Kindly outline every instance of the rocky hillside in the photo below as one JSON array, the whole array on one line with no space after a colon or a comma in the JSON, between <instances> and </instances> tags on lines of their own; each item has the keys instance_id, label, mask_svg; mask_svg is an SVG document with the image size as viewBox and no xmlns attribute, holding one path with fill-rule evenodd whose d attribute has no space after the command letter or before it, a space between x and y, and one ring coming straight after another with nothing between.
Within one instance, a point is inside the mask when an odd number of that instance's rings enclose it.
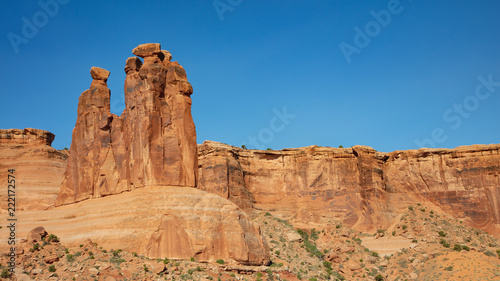
<instances>
[{"instance_id":1,"label":"rocky hillside","mask_svg":"<svg viewBox=\"0 0 500 281\"><path fill-rule=\"evenodd\" d=\"M383 153L366 146L355 146L351 148L334 148L314 146L276 151L248 150L214 142L207 141L198 147L199 163L199 188L231 200L244 209L252 209L274 211L283 215L296 225L305 222L324 223L333 219L340 219L344 224L361 231L372 231L390 226L409 204L425 203L463 220L467 225L487 231L495 235L500 235L500 145L479 145L459 147L454 149L424 149Z\"/></svg>"},{"instance_id":2,"label":"rocky hillside","mask_svg":"<svg viewBox=\"0 0 500 281\"><path fill-rule=\"evenodd\" d=\"M198 257L150 259L141 254L108 244L105 240L98 242L84 238L69 244L55 234L49 235L43 228L37 228L27 234L18 253L19 266L15 274L21 280L236 280L368 280L496 280L500 278L500 241L485 232L468 227L445 214L423 206L414 205L409 207L389 229L380 229L372 233L362 233L345 226L339 221L331 221L327 224L310 229L296 229L288 222L268 212L255 215L252 221L261 227L265 239L270 246L269 252L271 264L267 266L242 266L221 258L208 263L200 261ZM0 256L0 264L5 265L7 261L5 256ZM0 266L1 272L6 266Z\"/></svg>"}]
</instances>

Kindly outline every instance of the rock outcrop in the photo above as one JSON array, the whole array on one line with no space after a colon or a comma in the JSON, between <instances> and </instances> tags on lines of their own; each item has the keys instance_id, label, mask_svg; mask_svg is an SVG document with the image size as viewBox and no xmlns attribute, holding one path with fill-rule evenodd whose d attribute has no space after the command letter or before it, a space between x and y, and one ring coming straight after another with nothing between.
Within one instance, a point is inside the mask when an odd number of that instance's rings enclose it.
<instances>
[{"instance_id":1,"label":"rock outcrop","mask_svg":"<svg viewBox=\"0 0 500 281\"><path fill-rule=\"evenodd\" d=\"M18 226L17 235L23 237L42 223L47 232L54 233L67 245L77 246L89 239L109 249L119 249L144 255L150 258L189 259L193 257L198 261L215 262L218 258L230 262L251 265L269 264L269 249L261 234L259 227L250 220L247 214L230 201L215 195L194 188L169 186L150 186L128 192L62 206L41 212L24 211L18 214L19 220L23 222Z\"/></svg>"},{"instance_id":2,"label":"rock outcrop","mask_svg":"<svg viewBox=\"0 0 500 281\"><path fill-rule=\"evenodd\" d=\"M125 95L126 107L120 117L110 113L110 92L106 83L110 73L106 70L95 67L91 69L92 82L90 88L81 94L78 106L78 115L72 138L71 153L64 179L56 205L62 205L119 193L150 185L196 186L197 176L196 132L191 113L191 100L192 88L186 77L184 69L176 62L172 62L170 53L161 49L160 44L143 44L133 50L134 55L144 58L144 64L137 56L127 59L125 67L126 76L125 85Z\"/></svg>"},{"instance_id":3,"label":"rock outcrop","mask_svg":"<svg viewBox=\"0 0 500 281\"><path fill-rule=\"evenodd\" d=\"M319 223L334 219L362 231L370 231L387 228L408 205L419 202L432 204L468 224L498 236L500 232L500 145L479 145L459 147L454 149L424 149L383 153L366 146L355 146L351 148L329 148L315 146L277 151L246 150L219 143L205 141L199 148L199 188L231 200L243 208L251 206L261 210L275 211L297 223L311 222Z\"/></svg>"},{"instance_id":4,"label":"rock outcrop","mask_svg":"<svg viewBox=\"0 0 500 281\"><path fill-rule=\"evenodd\" d=\"M58 195L68 156L67 152L63 151L59 151L51 147L52 142L55 138L54 134L43 130L27 128L28 129L0 129L0 179L7 181L7 174L9 169L15 169L16 190L15 190L17 210L43 210L48 208L53 205ZM7 197L8 199L7 184L1 185L0 202L1 213L7 211Z\"/></svg>"}]
</instances>

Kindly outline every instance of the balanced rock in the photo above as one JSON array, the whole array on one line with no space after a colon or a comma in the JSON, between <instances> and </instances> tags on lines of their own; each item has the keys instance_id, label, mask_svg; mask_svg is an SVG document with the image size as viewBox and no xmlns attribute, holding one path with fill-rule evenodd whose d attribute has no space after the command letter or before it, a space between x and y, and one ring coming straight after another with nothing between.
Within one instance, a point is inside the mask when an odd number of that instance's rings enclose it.
<instances>
[{"instance_id":1,"label":"balanced rock","mask_svg":"<svg viewBox=\"0 0 500 281\"><path fill-rule=\"evenodd\" d=\"M103 80L105 83L109 77L110 73L109 71L102 68L96 67L92 67L90 73L91 73L91 77L96 80Z\"/></svg>"},{"instance_id":2,"label":"balanced rock","mask_svg":"<svg viewBox=\"0 0 500 281\"><path fill-rule=\"evenodd\" d=\"M143 58L151 56L160 54L161 52L161 45L158 43L145 43L147 44L142 44L133 49L132 53L135 55Z\"/></svg>"}]
</instances>

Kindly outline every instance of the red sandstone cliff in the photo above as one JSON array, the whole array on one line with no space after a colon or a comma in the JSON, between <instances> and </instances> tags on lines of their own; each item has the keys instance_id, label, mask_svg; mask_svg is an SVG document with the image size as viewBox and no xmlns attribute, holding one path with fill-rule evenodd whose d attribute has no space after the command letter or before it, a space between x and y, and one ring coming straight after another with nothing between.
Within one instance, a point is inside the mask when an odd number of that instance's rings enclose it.
<instances>
[{"instance_id":1,"label":"red sandstone cliff","mask_svg":"<svg viewBox=\"0 0 500 281\"><path fill-rule=\"evenodd\" d=\"M500 145L478 145L446 149L424 149L383 153L365 146L339 149L314 146L276 151L246 150L219 143L205 141L199 148L199 188L229 199L245 209L253 208L275 211L291 219L296 223L319 223L334 219L364 231L387 228L408 205L418 202L428 202L457 217L465 219L466 224L500 235Z\"/></svg>"},{"instance_id":2,"label":"red sandstone cliff","mask_svg":"<svg viewBox=\"0 0 500 281\"><path fill-rule=\"evenodd\" d=\"M78 106L78 115L72 138L71 153L59 196L55 205L62 205L119 193L150 185L196 186L197 171L196 134L191 114L191 100L192 88L186 77L184 69L176 62L172 62L170 53L161 49L160 44L143 44L133 50L134 55L144 58L144 65L138 57L130 57L126 63L125 97L126 107L120 117L110 113L110 92L106 83L110 72L100 68L92 67L91 74L93 80L89 89L81 94Z\"/></svg>"},{"instance_id":3,"label":"red sandstone cliff","mask_svg":"<svg viewBox=\"0 0 500 281\"><path fill-rule=\"evenodd\" d=\"M52 133L42 130L28 128L26 129L4 129L0 130L0 179L7 181L7 171L10 169L15 169L16 190L15 190L17 210L43 210L53 206L59 191L68 156L66 152L56 150L50 146L55 137ZM2 212L7 211L7 185L2 183L1 188L0 199Z\"/></svg>"}]
</instances>

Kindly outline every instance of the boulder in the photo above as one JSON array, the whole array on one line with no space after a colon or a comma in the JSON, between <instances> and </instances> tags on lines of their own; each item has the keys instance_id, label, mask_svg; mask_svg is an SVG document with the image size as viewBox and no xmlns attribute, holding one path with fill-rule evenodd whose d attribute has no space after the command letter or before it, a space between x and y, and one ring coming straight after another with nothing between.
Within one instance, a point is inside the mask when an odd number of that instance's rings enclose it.
<instances>
[{"instance_id":1,"label":"boulder","mask_svg":"<svg viewBox=\"0 0 500 281\"><path fill-rule=\"evenodd\" d=\"M133 49L132 53L135 55L143 58L148 57L155 55L157 55L161 53L161 45L157 43L145 43L147 44L142 44Z\"/></svg>"}]
</instances>

